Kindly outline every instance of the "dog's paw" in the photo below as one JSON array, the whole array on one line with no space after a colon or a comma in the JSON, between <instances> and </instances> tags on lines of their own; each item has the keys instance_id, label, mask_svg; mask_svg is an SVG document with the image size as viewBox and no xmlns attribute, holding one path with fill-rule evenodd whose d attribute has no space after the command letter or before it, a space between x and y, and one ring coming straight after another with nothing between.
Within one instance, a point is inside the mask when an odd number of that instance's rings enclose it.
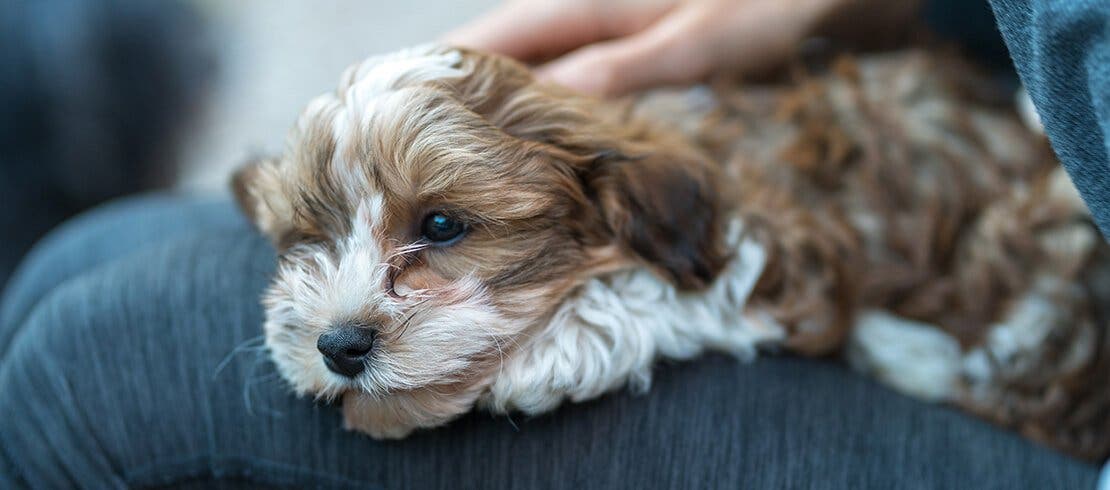
<instances>
[{"instance_id":1,"label":"dog's paw","mask_svg":"<svg viewBox=\"0 0 1110 490\"><path fill-rule=\"evenodd\" d=\"M871 374L884 383L903 393L922 399L933 401L945 400L953 396L961 366L961 349L956 339L934 326L909 320L882 311L870 311L860 314L848 346L848 357L854 369Z\"/></svg>"}]
</instances>

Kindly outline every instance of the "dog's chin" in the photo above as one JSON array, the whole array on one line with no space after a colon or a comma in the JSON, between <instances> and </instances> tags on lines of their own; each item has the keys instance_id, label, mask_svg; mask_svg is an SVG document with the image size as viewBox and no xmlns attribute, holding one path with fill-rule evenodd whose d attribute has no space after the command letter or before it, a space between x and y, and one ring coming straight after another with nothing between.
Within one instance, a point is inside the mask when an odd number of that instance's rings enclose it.
<instances>
[{"instance_id":1,"label":"dog's chin","mask_svg":"<svg viewBox=\"0 0 1110 490\"><path fill-rule=\"evenodd\" d=\"M440 426L471 410L481 394L492 382L492 373L447 383L386 392L352 389L342 394L342 407L345 428L365 433L376 439L397 439L405 437L415 430Z\"/></svg>"}]
</instances>

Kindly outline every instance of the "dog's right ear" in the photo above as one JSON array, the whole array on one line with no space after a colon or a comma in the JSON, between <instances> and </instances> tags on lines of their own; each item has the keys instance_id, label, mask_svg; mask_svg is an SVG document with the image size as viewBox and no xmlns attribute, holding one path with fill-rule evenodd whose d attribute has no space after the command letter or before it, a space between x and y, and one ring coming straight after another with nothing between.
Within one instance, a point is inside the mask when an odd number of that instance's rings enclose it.
<instances>
[{"instance_id":1,"label":"dog's right ear","mask_svg":"<svg viewBox=\"0 0 1110 490\"><path fill-rule=\"evenodd\" d=\"M261 231L268 236L276 244L292 227L293 210L280 178L280 160L276 158L257 158L247 162L232 176L232 189L241 210L255 225Z\"/></svg>"}]
</instances>

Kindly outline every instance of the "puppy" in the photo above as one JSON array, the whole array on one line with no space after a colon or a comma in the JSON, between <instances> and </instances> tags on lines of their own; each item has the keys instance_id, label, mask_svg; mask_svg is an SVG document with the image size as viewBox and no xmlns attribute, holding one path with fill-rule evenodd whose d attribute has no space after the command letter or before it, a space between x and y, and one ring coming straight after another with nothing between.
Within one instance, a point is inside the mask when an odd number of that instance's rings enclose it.
<instances>
[{"instance_id":1,"label":"puppy","mask_svg":"<svg viewBox=\"0 0 1110 490\"><path fill-rule=\"evenodd\" d=\"M991 87L956 60L916 50L836 62L823 74L780 85L736 85L655 91L619 101L600 101L537 82L525 66L501 57L431 45L368 59L346 70L337 90L312 100L292 131L285 154L251 163L236 174L233 183L242 208L279 250L279 267L264 299L266 344L280 373L299 394L341 401L347 427L381 438L402 438L415 429L439 426L479 405L495 412L537 413L625 386L646 390L656 358L689 359L710 348L751 360L761 348L809 355L843 354L853 366L912 396L956 404L1040 441L1088 459L1110 454L1110 347L1104 313L1110 254L1043 139L1025 128L1011 109L991 104Z\"/></svg>"}]
</instances>

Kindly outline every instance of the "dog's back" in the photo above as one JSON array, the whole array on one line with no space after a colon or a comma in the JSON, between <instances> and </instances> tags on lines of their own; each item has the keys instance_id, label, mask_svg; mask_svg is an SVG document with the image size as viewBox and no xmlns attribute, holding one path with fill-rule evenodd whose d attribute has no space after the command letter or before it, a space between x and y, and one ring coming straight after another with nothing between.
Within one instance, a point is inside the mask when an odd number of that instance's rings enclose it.
<instances>
[{"instance_id":1,"label":"dog's back","mask_svg":"<svg viewBox=\"0 0 1110 490\"><path fill-rule=\"evenodd\" d=\"M805 354L825 354L846 348L854 364L900 389L919 396L952 401L1039 440L1088 458L1107 455L1110 443L1110 340L1101 306L1109 302L1110 253L1043 136L1025 126L1012 108L1012 98L957 59L918 51L836 61L826 73L786 85L742 86L723 84L684 91L647 94L635 101L635 114L672 123L724 166L735 211L768 250L770 259L750 306L767 311L790 333L786 346Z\"/></svg>"}]
</instances>

